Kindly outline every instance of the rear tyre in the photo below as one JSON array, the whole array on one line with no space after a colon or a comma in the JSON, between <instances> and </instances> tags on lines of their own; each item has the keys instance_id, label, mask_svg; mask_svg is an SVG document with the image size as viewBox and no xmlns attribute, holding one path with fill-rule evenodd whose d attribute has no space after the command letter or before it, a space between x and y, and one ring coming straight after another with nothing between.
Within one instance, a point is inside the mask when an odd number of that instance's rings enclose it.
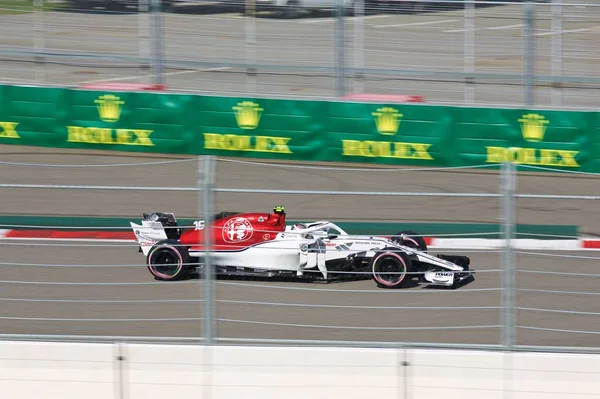
<instances>
[{"instance_id":1,"label":"rear tyre","mask_svg":"<svg viewBox=\"0 0 600 399\"><path fill-rule=\"evenodd\" d=\"M397 288L402 286L411 279L407 273L411 270L411 261L407 254L390 248L376 254L371 262L371 266L373 277L379 288Z\"/></svg>"},{"instance_id":2,"label":"rear tyre","mask_svg":"<svg viewBox=\"0 0 600 399\"><path fill-rule=\"evenodd\" d=\"M182 279L188 276L190 268L189 263L189 254L187 248L183 246L176 240L165 240L157 243L152 247L147 256L147 266L149 271L157 280L166 281L173 281Z\"/></svg>"},{"instance_id":3,"label":"rear tyre","mask_svg":"<svg viewBox=\"0 0 600 399\"><path fill-rule=\"evenodd\" d=\"M406 246L420 250L427 253L428 248L426 243L423 237L417 233L413 231L409 230L404 230L406 231L401 231L396 234L391 240L398 243L398 244ZM404 237L401 236L404 235Z\"/></svg>"}]
</instances>

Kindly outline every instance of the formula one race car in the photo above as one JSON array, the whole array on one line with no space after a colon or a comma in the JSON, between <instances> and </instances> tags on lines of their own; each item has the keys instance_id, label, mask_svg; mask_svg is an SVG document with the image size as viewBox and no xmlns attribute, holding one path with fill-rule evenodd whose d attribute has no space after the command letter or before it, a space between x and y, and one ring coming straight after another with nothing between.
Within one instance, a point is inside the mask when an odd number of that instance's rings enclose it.
<instances>
[{"instance_id":1,"label":"formula one race car","mask_svg":"<svg viewBox=\"0 0 600 399\"><path fill-rule=\"evenodd\" d=\"M143 215L142 224L130 223L140 247L139 251L145 255L149 271L158 280L178 280L186 277L193 271L203 272L208 254L217 275L228 275L282 277L313 281L327 281L345 278L373 278L379 287L392 288L404 286L415 277L420 284L453 287L461 286L473 280L473 272L469 268L470 260L467 256L449 255L431 255L423 238L408 230L392 237L351 236L331 221L322 221L286 225L284 207L275 207L272 213L254 213L222 212L207 220L195 221L191 226L179 226L175 214L158 212Z\"/></svg>"}]
</instances>

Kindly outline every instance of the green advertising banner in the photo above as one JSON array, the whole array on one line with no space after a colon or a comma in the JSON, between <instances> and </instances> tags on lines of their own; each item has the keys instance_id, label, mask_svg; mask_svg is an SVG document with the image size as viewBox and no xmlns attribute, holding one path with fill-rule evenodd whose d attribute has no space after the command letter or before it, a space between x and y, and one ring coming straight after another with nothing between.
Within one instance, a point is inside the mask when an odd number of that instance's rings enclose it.
<instances>
[{"instance_id":1,"label":"green advertising banner","mask_svg":"<svg viewBox=\"0 0 600 399\"><path fill-rule=\"evenodd\" d=\"M419 104L391 104L222 97L144 92L108 92L72 89L11 86L0 86L0 144L9 144L68 148L198 155L204 154L275 159L351 162L447 167L479 165L511 161L521 164L600 173L600 118L598 112L551 111L547 110L453 107Z\"/></svg>"}]
</instances>

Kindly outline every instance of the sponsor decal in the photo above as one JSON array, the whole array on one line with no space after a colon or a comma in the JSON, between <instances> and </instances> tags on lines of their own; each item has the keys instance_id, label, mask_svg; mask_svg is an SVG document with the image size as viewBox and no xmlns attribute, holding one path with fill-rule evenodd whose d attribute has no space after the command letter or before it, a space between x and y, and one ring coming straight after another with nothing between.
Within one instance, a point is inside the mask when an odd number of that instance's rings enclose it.
<instances>
[{"instance_id":1,"label":"sponsor decal","mask_svg":"<svg viewBox=\"0 0 600 399\"><path fill-rule=\"evenodd\" d=\"M359 156L364 157L387 158L410 159L430 160L434 159L428 151L432 144L400 142L362 141L354 140L342 140L342 155L347 156Z\"/></svg>"},{"instance_id":2,"label":"sponsor decal","mask_svg":"<svg viewBox=\"0 0 600 399\"><path fill-rule=\"evenodd\" d=\"M429 151L431 144L406 142L366 140L366 141L342 139L342 156L349 156L384 158L412 159L427 160L434 160ZM389 107L383 107L372 113L377 131L380 135L392 136L397 134L400 126L402 115L395 108Z\"/></svg>"},{"instance_id":3,"label":"sponsor decal","mask_svg":"<svg viewBox=\"0 0 600 399\"><path fill-rule=\"evenodd\" d=\"M378 132L383 135L395 135L398 131L401 119L403 115L399 113L396 109L389 107L383 107L372 113L375 123Z\"/></svg>"},{"instance_id":4,"label":"sponsor decal","mask_svg":"<svg viewBox=\"0 0 600 399\"><path fill-rule=\"evenodd\" d=\"M255 152L286 154L293 154L288 144L293 139L289 137L270 136L227 133L223 134L219 133L203 133L204 141L204 149L212 150ZM259 104L249 101L243 101L232 107L237 125L239 129L248 130L253 130L258 128L260 122L263 109Z\"/></svg>"},{"instance_id":5,"label":"sponsor decal","mask_svg":"<svg viewBox=\"0 0 600 399\"><path fill-rule=\"evenodd\" d=\"M555 166L576 168L581 167L575 159L579 151L556 149L533 148L523 147L504 147L486 146L486 162L493 163L513 162L513 163L544 166ZM524 140L533 143L539 143L543 141L545 135L546 129L550 122L542 115L529 113L531 114L525 114L518 120L521 126L521 132Z\"/></svg>"},{"instance_id":6,"label":"sponsor decal","mask_svg":"<svg viewBox=\"0 0 600 399\"><path fill-rule=\"evenodd\" d=\"M535 142L541 142L544 137L546 129L546 125L550 122L542 116L537 114L524 114L518 121L520 122L522 134L524 139L528 141Z\"/></svg>"},{"instance_id":7,"label":"sponsor decal","mask_svg":"<svg viewBox=\"0 0 600 399\"><path fill-rule=\"evenodd\" d=\"M224 224L222 232L222 237L225 242L233 243L246 241L252 237L253 233L253 227L251 223L245 218L240 217L236 218L233 218L229 220Z\"/></svg>"},{"instance_id":8,"label":"sponsor decal","mask_svg":"<svg viewBox=\"0 0 600 399\"><path fill-rule=\"evenodd\" d=\"M260 108L259 104L249 101L242 101L232 108L235 112L235 118L239 128L252 130L257 128L259 124L261 115L264 109Z\"/></svg>"},{"instance_id":9,"label":"sponsor decal","mask_svg":"<svg viewBox=\"0 0 600 399\"><path fill-rule=\"evenodd\" d=\"M17 127L18 123L14 122L4 122L0 121L0 138L8 138L19 139L21 138L17 131L16 127Z\"/></svg>"},{"instance_id":10,"label":"sponsor decal","mask_svg":"<svg viewBox=\"0 0 600 399\"><path fill-rule=\"evenodd\" d=\"M256 136L228 134L204 133L204 149L232 151L259 152L289 154L293 153L288 146L288 142L292 139L287 137L263 136Z\"/></svg>"},{"instance_id":11,"label":"sponsor decal","mask_svg":"<svg viewBox=\"0 0 600 399\"><path fill-rule=\"evenodd\" d=\"M67 142L94 144L113 144L137 146L155 146L150 136L154 132L151 130L91 126L67 126ZM125 103L118 96L106 94L99 97L95 100L100 120L110 124L118 122L121 116L122 108Z\"/></svg>"}]
</instances>

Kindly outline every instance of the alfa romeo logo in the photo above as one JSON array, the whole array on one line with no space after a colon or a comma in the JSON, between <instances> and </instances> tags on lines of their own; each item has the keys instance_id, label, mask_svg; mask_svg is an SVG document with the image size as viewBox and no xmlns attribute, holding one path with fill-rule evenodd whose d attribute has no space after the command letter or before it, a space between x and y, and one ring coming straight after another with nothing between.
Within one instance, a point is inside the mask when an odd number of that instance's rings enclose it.
<instances>
[{"instance_id":1,"label":"alfa romeo logo","mask_svg":"<svg viewBox=\"0 0 600 399\"><path fill-rule=\"evenodd\" d=\"M231 219L225 223L222 234L224 241L229 242L240 242L245 241L251 238L253 234L253 226L247 219L243 218L235 218Z\"/></svg>"}]
</instances>

